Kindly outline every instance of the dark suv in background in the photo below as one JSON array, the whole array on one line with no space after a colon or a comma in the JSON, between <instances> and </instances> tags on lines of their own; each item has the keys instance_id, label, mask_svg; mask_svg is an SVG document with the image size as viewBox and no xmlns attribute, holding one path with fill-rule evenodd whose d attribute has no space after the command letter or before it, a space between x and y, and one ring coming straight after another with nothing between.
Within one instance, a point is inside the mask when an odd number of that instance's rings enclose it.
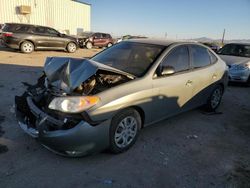
<instances>
[{"instance_id":1,"label":"dark suv in background","mask_svg":"<svg viewBox=\"0 0 250 188\"><path fill-rule=\"evenodd\" d=\"M81 47L85 47L89 49L91 49L93 47L111 47L114 43L114 41L110 34L97 32L96 33L90 32L85 32L78 36L79 46Z\"/></svg>"},{"instance_id":2,"label":"dark suv in background","mask_svg":"<svg viewBox=\"0 0 250 188\"><path fill-rule=\"evenodd\" d=\"M54 29L49 27L34 25L27 24L11 23L7 23L3 25L3 26L0 38L3 42L3 44L10 48L14 49L18 49L22 51L24 53L30 53L34 51L35 50L40 50L44 49L51 50L65 50L71 53L72 53L76 51L78 47L78 43L77 39L73 38L73 37L62 34Z\"/></svg>"}]
</instances>

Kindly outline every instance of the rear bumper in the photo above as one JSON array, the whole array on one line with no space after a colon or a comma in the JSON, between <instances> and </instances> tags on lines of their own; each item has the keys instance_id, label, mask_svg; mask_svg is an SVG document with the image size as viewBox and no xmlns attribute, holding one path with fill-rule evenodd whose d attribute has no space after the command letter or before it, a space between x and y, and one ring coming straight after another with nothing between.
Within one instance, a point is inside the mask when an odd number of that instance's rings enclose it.
<instances>
[{"instance_id":1,"label":"rear bumper","mask_svg":"<svg viewBox=\"0 0 250 188\"><path fill-rule=\"evenodd\" d=\"M20 43L19 39L16 39L12 37L6 37L2 39L3 44L8 47L14 49L19 49L19 41Z\"/></svg>"},{"instance_id":2,"label":"rear bumper","mask_svg":"<svg viewBox=\"0 0 250 188\"><path fill-rule=\"evenodd\" d=\"M87 121L82 120L76 125L73 128L64 130L57 130L49 131L47 127L51 124L61 126L64 122L60 120L56 119L45 113L41 110L33 103L31 98L27 97L23 102L27 104L24 108L20 103L20 97L18 101L16 96L16 117L19 125L22 130L34 138L37 138L40 143L48 149L56 153L61 155L74 157L81 156L101 151L105 149L109 146L109 129L110 121L108 120L103 122L97 126L93 126L86 122ZM31 122L31 115L36 120ZM25 110L20 110L23 108Z\"/></svg>"}]
</instances>

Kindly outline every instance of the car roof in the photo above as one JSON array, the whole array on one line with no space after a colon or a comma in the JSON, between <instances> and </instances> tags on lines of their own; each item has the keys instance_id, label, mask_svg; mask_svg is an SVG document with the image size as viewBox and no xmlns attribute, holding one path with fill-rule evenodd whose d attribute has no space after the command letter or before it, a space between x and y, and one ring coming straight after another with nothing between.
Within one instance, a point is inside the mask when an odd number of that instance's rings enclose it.
<instances>
[{"instance_id":1,"label":"car roof","mask_svg":"<svg viewBox=\"0 0 250 188\"><path fill-rule=\"evenodd\" d=\"M53 27L47 26L37 25L33 24L21 23L6 23L4 24L13 25L18 25L29 26L42 27L52 28Z\"/></svg>"},{"instance_id":2,"label":"car roof","mask_svg":"<svg viewBox=\"0 0 250 188\"><path fill-rule=\"evenodd\" d=\"M148 39L142 38L144 39L131 39L127 41L130 42L134 42L147 44L151 44L164 46L168 46L174 44L198 44L197 42L189 41L179 41L175 40L177 41L172 40L174 41L169 40L161 39L163 40L155 39Z\"/></svg>"},{"instance_id":3,"label":"car roof","mask_svg":"<svg viewBox=\"0 0 250 188\"><path fill-rule=\"evenodd\" d=\"M237 45L250 45L250 43L228 43L224 45L230 44Z\"/></svg>"}]
</instances>

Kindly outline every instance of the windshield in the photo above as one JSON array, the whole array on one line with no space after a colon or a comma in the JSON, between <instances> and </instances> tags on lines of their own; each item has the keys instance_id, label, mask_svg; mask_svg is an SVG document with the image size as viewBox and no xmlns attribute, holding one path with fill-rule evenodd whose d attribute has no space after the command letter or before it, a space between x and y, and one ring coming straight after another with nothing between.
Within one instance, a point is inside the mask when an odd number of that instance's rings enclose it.
<instances>
[{"instance_id":1,"label":"windshield","mask_svg":"<svg viewBox=\"0 0 250 188\"><path fill-rule=\"evenodd\" d=\"M239 56L244 57L250 57L250 45L238 44L228 44L226 45L218 51L218 54L225 55Z\"/></svg>"},{"instance_id":2,"label":"windshield","mask_svg":"<svg viewBox=\"0 0 250 188\"><path fill-rule=\"evenodd\" d=\"M106 50L98 54L91 59L98 62L112 67L123 71L129 73L138 77L143 76L151 66L157 58L165 48L164 46L149 44L145 44L133 42L121 42Z\"/></svg>"}]
</instances>

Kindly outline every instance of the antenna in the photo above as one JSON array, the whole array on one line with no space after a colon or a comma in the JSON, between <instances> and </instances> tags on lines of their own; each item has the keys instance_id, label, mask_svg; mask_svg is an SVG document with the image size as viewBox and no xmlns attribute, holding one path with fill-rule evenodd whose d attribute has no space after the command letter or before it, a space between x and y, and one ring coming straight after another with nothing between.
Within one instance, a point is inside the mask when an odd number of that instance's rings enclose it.
<instances>
[{"instance_id":1,"label":"antenna","mask_svg":"<svg viewBox=\"0 0 250 188\"><path fill-rule=\"evenodd\" d=\"M224 28L222 39L222 45L224 45L225 32L226 30Z\"/></svg>"}]
</instances>

